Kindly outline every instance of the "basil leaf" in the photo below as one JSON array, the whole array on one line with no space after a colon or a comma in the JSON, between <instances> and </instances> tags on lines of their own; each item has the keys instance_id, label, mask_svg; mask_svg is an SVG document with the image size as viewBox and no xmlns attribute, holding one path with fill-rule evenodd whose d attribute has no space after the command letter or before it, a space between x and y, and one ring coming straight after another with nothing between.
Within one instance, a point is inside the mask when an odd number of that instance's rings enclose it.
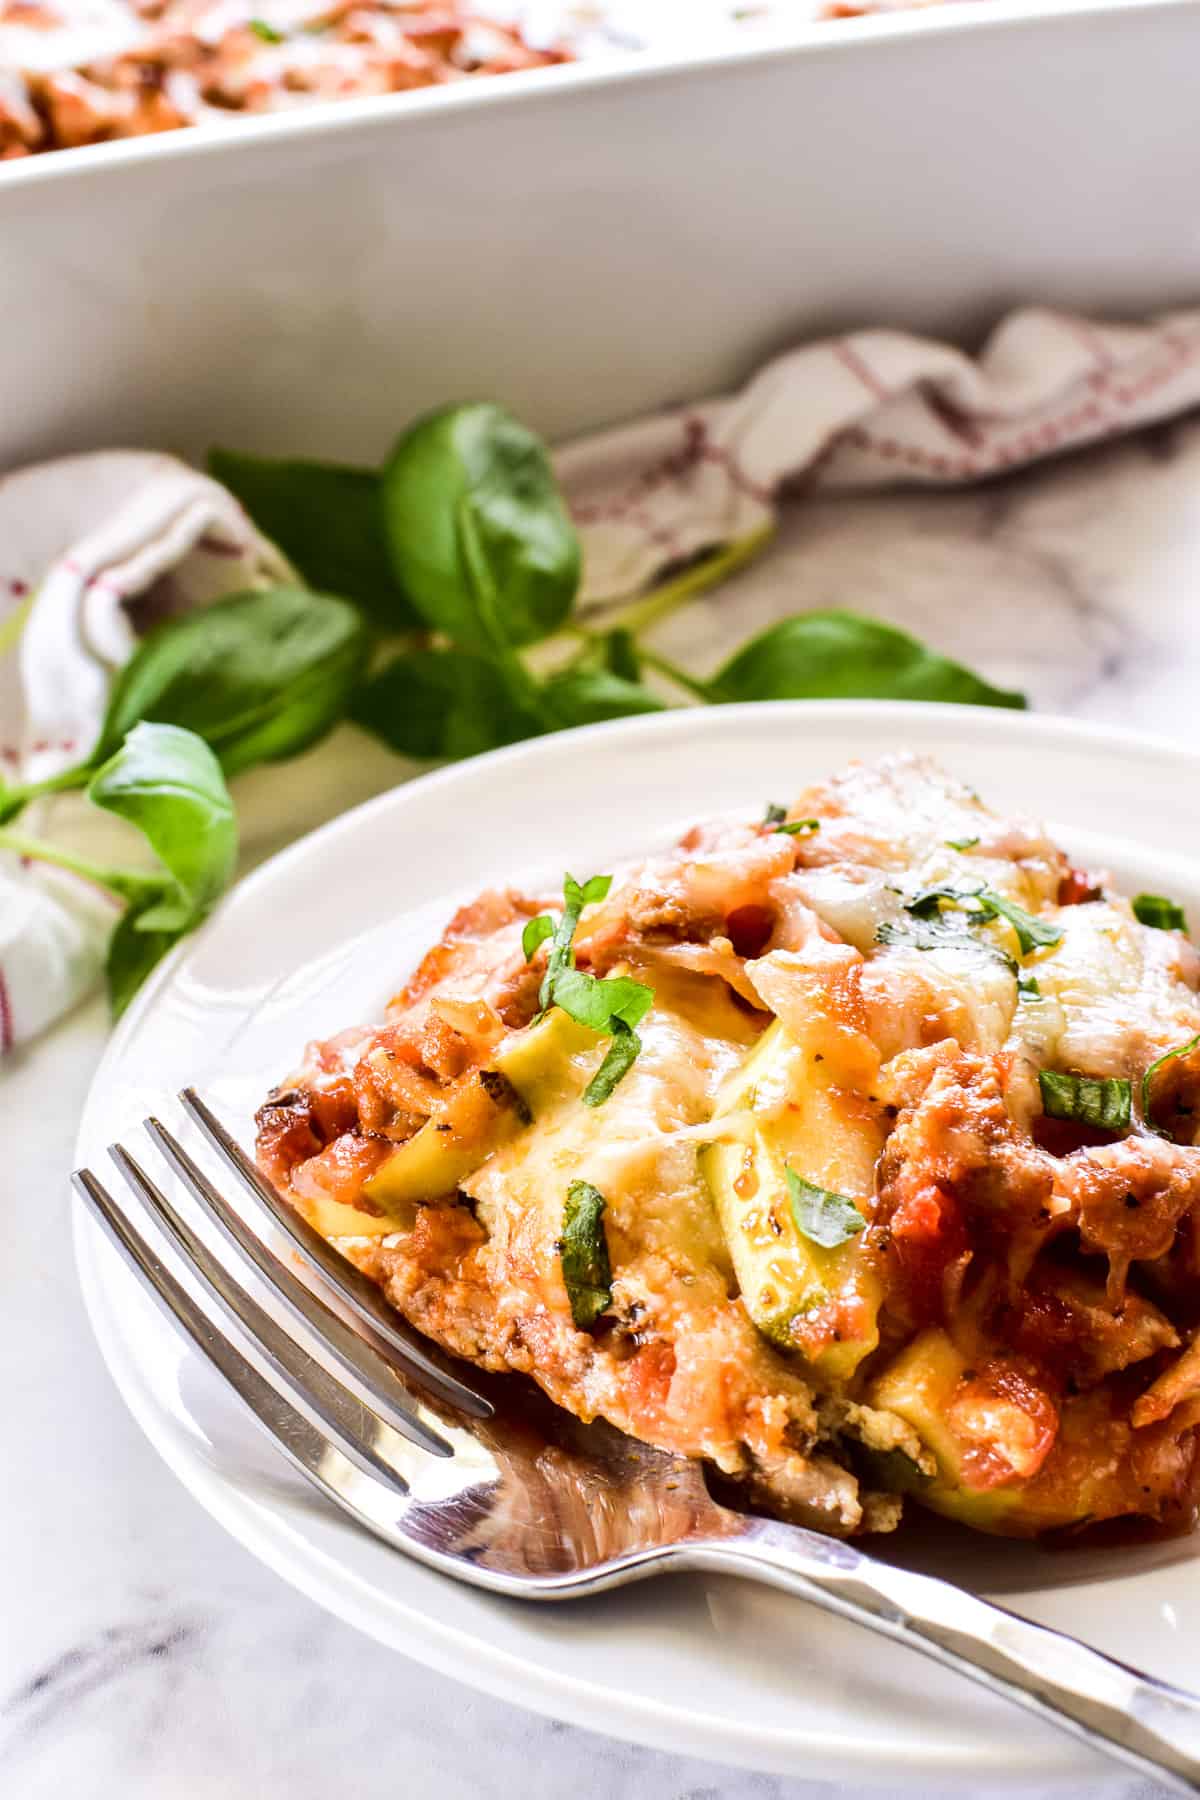
<instances>
[{"instance_id":1,"label":"basil leaf","mask_svg":"<svg viewBox=\"0 0 1200 1800\"><path fill-rule=\"evenodd\" d=\"M938 885L921 890L903 903L906 911L918 919L935 919L940 917L943 904L967 914L971 923L983 923L995 917L1004 917L1015 930L1023 954L1059 943L1063 935L1060 928L1029 913L1016 903L982 885L973 889L963 889L948 885Z\"/></svg>"},{"instance_id":2,"label":"basil leaf","mask_svg":"<svg viewBox=\"0 0 1200 1800\"><path fill-rule=\"evenodd\" d=\"M1143 1074L1141 1086L1141 1110L1144 1121L1155 1134L1175 1142L1171 1133L1154 1123L1151 1112L1152 1094L1151 1090L1152 1078L1163 1065L1200 1047L1200 1033L1184 1043L1166 1052L1149 1065Z\"/></svg>"},{"instance_id":3,"label":"basil leaf","mask_svg":"<svg viewBox=\"0 0 1200 1800\"><path fill-rule=\"evenodd\" d=\"M383 471L383 513L385 533L395 577L427 623L463 645L483 652L535 642L560 626L571 611L580 578L580 546L555 480L548 456L539 439L496 405L473 404L436 411L417 422L397 443Z\"/></svg>"},{"instance_id":4,"label":"basil leaf","mask_svg":"<svg viewBox=\"0 0 1200 1800\"><path fill-rule=\"evenodd\" d=\"M799 615L777 623L742 647L706 685L710 700L718 703L776 699L849 697L941 701L1019 708L1026 706L1024 696L993 687L967 669L931 651L907 633L861 615L833 610Z\"/></svg>"},{"instance_id":5,"label":"basil leaf","mask_svg":"<svg viewBox=\"0 0 1200 1800\"><path fill-rule=\"evenodd\" d=\"M979 844L981 838L976 835L956 840L945 840L946 846L960 852L965 851Z\"/></svg>"},{"instance_id":6,"label":"basil leaf","mask_svg":"<svg viewBox=\"0 0 1200 1800\"><path fill-rule=\"evenodd\" d=\"M555 920L548 914L541 914L529 920L523 930L522 937L522 950L527 962L531 960L542 943L549 937L553 936L555 928Z\"/></svg>"},{"instance_id":7,"label":"basil leaf","mask_svg":"<svg viewBox=\"0 0 1200 1800\"><path fill-rule=\"evenodd\" d=\"M612 1303L612 1270L603 1219L607 1204L605 1197L587 1181L575 1181L569 1185L559 1248L561 1268L575 1326L582 1330L590 1329Z\"/></svg>"},{"instance_id":8,"label":"basil leaf","mask_svg":"<svg viewBox=\"0 0 1200 1800\"><path fill-rule=\"evenodd\" d=\"M808 818L792 821L786 821L775 825L775 832L790 835L806 835L814 833L820 830L820 823L817 819Z\"/></svg>"},{"instance_id":9,"label":"basil leaf","mask_svg":"<svg viewBox=\"0 0 1200 1800\"><path fill-rule=\"evenodd\" d=\"M1138 894L1131 902L1133 912L1138 921L1147 927L1187 931L1187 922L1183 909L1176 903L1165 897L1148 894Z\"/></svg>"},{"instance_id":10,"label":"basil leaf","mask_svg":"<svg viewBox=\"0 0 1200 1800\"><path fill-rule=\"evenodd\" d=\"M400 754L418 759L455 759L474 755L542 733L543 725L515 700L501 670L490 660L470 652L444 649L424 649L398 656L359 689L352 703L351 718Z\"/></svg>"},{"instance_id":11,"label":"basil leaf","mask_svg":"<svg viewBox=\"0 0 1200 1800\"><path fill-rule=\"evenodd\" d=\"M1035 917L1017 904L987 889L983 889L979 897L992 912L1005 918L1012 926L1017 936L1023 954L1028 954L1034 949L1058 944L1062 939L1062 930L1048 921Z\"/></svg>"},{"instance_id":12,"label":"basil leaf","mask_svg":"<svg viewBox=\"0 0 1200 1800\"><path fill-rule=\"evenodd\" d=\"M208 455L208 471L238 499L257 527L282 550L311 587L353 599L381 628L408 631L422 622L394 576L384 531L380 476L375 470L313 461L265 458L214 447Z\"/></svg>"},{"instance_id":13,"label":"basil leaf","mask_svg":"<svg viewBox=\"0 0 1200 1800\"><path fill-rule=\"evenodd\" d=\"M1049 1117L1076 1122L1111 1131L1127 1130L1131 1120L1131 1083L1125 1078L1098 1078L1042 1070L1038 1077L1044 1111Z\"/></svg>"},{"instance_id":14,"label":"basil leaf","mask_svg":"<svg viewBox=\"0 0 1200 1800\"><path fill-rule=\"evenodd\" d=\"M1040 987L1035 977L1019 974L1017 978L1017 989L1019 999L1027 1001L1036 1001L1042 998Z\"/></svg>"},{"instance_id":15,"label":"basil leaf","mask_svg":"<svg viewBox=\"0 0 1200 1800\"><path fill-rule=\"evenodd\" d=\"M284 35L262 19L254 18L247 21L248 29L264 42L270 44L278 44L284 42Z\"/></svg>"},{"instance_id":16,"label":"basil leaf","mask_svg":"<svg viewBox=\"0 0 1200 1800\"><path fill-rule=\"evenodd\" d=\"M105 883L130 899L110 938L106 964L110 1003L115 1018L119 1017L144 979L175 942L206 915L232 875L237 849L236 821L218 762L201 738L174 726L143 723L130 732L123 746L94 775L87 791L89 800L140 829L164 867L159 876L111 871Z\"/></svg>"},{"instance_id":17,"label":"basil leaf","mask_svg":"<svg viewBox=\"0 0 1200 1800\"><path fill-rule=\"evenodd\" d=\"M540 702L548 728L555 730L664 710L663 703L646 687L618 676L605 669L573 669L551 677L540 688Z\"/></svg>"},{"instance_id":18,"label":"basil leaf","mask_svg":"<svg viewBox=\"0 0 1200 1800\"><path fill-rule=\"evenodd\" d=\"M786 820L788 811L787 807L776 803L768 803L765 812L762 822L764 827L769 826L774 827Z\"/></svg>"},{"instance_id":19,"label":"basil leaf","mask_svg":"<svg viewBox=\"0 0 1200 1800\"><path fill-rule=\"evenodd\" d=\"M577 1022L598 1033L610 1032L618 1022L633 1031L653 1005L654 993L652 989L628 977L612 976L602 979L571 967L561 970L554 979L551 992L551 1003L558 1006Z\"/></svg>"},{"instance_id":20,"label":"basil leaf","mask_svg":"<svg viewBox=\"0 0 1200 1800\"><path fill-rule=\"evenodd\" d=\"M119 750L96 772L86 792L90 801L139 828L171 877L158 900L141 912L135 927L140 931L178 931L187 929L209 910L232 876L237 852L237 829L232 804L215 756L201 738L176 726L144 723L134 727Z\"/></svg>"},{"instance_id":21,"label":"basil leaf","mask_svg":"<svg viewBox=\"0 0 1200 1800\"><path fill-rule=\"evenodd\" d=\"M151 631L116 678L92 764L109 757L139 720L176 725L204 739L215 751L226 774L295 755L323 737L344 714L370 645L361 615L347 602L302 588L277 588L238 594L165 623Z\"/></svg>"},{"instance_id":22,"label":"basil leaf","mask_svg":"<svg viewBox=\"0 0 1200 1800\"><path fill-rule=\"evenodd\" d=\"M143 928L141 919L151 907L146 903L130 905L117 923L109 940L105 968L110 1011L114 1020L119 1019L142 984L158 963L184 934L181 929L151 930Z\"/></svg>"},{"instance_id":23,"label":"basil leaf","mask_svg":"<svg viewBox=\"0 0 1200 1800\"><path fill-rule=\"evenodd\" d=\"M941 917L943 902L953 910L974 915L974 922L983 922L990 916L981 899L983 892L982 885L974 889L965 889L943 884L921 889L901 903L914 918L935 920Z\"/></svg>"},{"instance_id":24,"label":"basil leaf","mask_svg":"<svg viewBox=\"0 0 1200 1800\"><path fill-rule=\"evenodd\" d=\"M847 1241L865 1228L866 1219L853 1201L846 1196L820 1188L800 1177L789 1165L785 1171L793 1221L801 1235L824 1248L833 1248Z\"/></svg>"},{"instance_id":25,"label":"basil leaf","mask_svg":"<svg viewBox=\"0 0 1200 1800\"><path fill-rule=\"evenodd\" d=\"M597 1107L606 1101L631 1067L642 1049L642 1043L636 1032L620 1019L616 1018L612 1022L613 1036L606 1055L582 1095L583 1103L590 1107Z\"/></svg>"}]
</instances>

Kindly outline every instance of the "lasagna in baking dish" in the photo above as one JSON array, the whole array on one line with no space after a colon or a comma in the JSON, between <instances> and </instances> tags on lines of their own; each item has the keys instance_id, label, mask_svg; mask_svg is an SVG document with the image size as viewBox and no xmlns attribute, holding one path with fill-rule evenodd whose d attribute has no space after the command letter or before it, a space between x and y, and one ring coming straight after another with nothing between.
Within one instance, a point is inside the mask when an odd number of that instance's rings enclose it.
<instances>
[{"instance_id":1,"label":"lasagna in baking dish","mask_svg":"<svg viewBox=\"0 0 1200 1800\"><path fill-rule=\"evenodd\" d=\"M461 1358L530 1376L561 1406L674 1452L705 1459L760 1506L839 1535L891 1528L906 1497L985 1531L1029 1536L1127 1517L1178 1528L1191 1519L1200 1405L1200 964L1178 904L1160 895L1123 899L1104 876L1077 869L1037 825L990 814L976 794L917 757L900 756L848 769L785 807L695 827L672 852L545 893L489 892L459 912L378 1022L315 1045L258 1113L260 1164L293 1206L372 1279L411 1324Z\"/></svg>"}]
</instances>

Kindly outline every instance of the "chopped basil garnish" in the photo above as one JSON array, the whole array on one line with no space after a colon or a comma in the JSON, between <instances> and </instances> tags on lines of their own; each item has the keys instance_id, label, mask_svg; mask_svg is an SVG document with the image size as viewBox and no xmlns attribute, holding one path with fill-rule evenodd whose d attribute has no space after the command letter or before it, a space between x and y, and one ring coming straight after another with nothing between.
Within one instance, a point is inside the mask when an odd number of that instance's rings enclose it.
<instances>
[{"instance_id":1,"label":"chopped basil garnish","mask_svg":"<svg viewBox=\"0 0 1200 1800\"><path fill-rule=\"evenodd\" d=\"M284 35L267 22L259 18L253 18L248 21L248 28L265 43L278 44L284 42Z\"/></svg>"},{"instance_id":2,"label":"chopped basil garnish","mask_svg":"<svg viewBox=\"0 0 1200 1800\"><path fill-rule=\"evenodd\" d=\"M974 951L998 961L1015 974L1018 966L1014 959L998 945L981 942L967 931L938 918L915 918L908 920L886 921L878 927L876 935L878 943L909 948L924 952L951 949Z\"/></svg>"},{"instance_id":3,"label":"chopped basil garnish","mask_svg":"<svg viewBox=\"0 0 1200 1800\"><path fill-rule=\"evenodd\" d=\"M853 1201L846 1196L823 1189L808 1182L787 1165L785 1170L792 1217L798 1231L806 1238L824 1248L833 1248L847 1241L865 1228L866 1220Z\"/></svg>"},{"instance_id":4,"label":"chopped basil garnish","mask_svg":"<svg viewBox=\"0 0 1200 1800\"><path fill-rule=\"evenodd\" d=\"M1143 893L1135 896L1131 903L1133 912L1138 921L1146 926L1158 929L1187 931L1187 922L1183 909L1176 903L1162 896Z\"/></svg>"},{"instance_id":5,"label":"chopped basil garnish","mask_svg":"<svg viewBox=\"0 0 1200 1800\"><path fill-rule=\"evenodd\" d=\"M551 942L546 971L539 990L539 1007L542 1014L554 1004L588 1029L614 1037L602 1064L582 1096L586 1104L596 1107L608 1099L643 1047L635 1029L653 1005L654 993L652 988L625 976L598 977L576 969L573 937L584 906L605 899L611 887L612 876L594 876L580 885L569 873L564 876L564 911L556 926L550 915L539 915L527 923L522 934L522 945L527 962L548 938Z\"/></svg>"},{"instance_id":6,"label":"chopped basil garnish","mask_svg":"<svg viewBox=\"0 0 1200 1800\"><path fill-rule=\"evenodd\" d=\"M1047 1116L1111 1131L1127 1130L1131 1121L1131 1082L1124 1078L1097 1078L1044 1070L1039 1072L1039 1083L1044 1110Z\"/></svg>"},{"instance_id":7,"label":"chopped basil garnish","mask_svg":"<svg viewBox=\"0 0 1200 1800\"><path fill-rule=\"evenodd\" d=\"M593 1107L604 1104L636 1059L642 1047L641 1039L636 1032L619 1018L614 1018L612 1040L604 1059L582 1095L584 1104Z\"/></svg>"},{"instance_id":8,"label":"chopped basil garnish","mask_svg":"<svg viewBox=\"0 0 1200 1800\"><path fill-rule=\"evenodd\" d=\"M554 934L555 923L550 914L542 914L528 920L522 934L522 948L526 961L531 960L542 943Z\"/></svg>"},{"instance_id":9,"label":"chopped basil garnish","mask_svg":"<svg viewBox=\"0 0 1200 1800\"><path fill-rule=\"evenodd\" d=\"M1017 981L1018 998L1029 1001L1041 1000L1042 996L1039 984L1035 977L1018 974Z\"/></svg>"},{"instance_id":10,"label":"chopped basil garnish","mask_svg":"<svg viewBox=\"0 0 1200 1800\"><path fill-rule=\"evenodd\" d=\"M1171 1139L1171 1133L1154 1123L1151 1114L1151 1081L1156 1072L1166 1063L1187 1054L1200 1046L1200 1034L1168 1051L1156 1059L1144 1072L1141 1085L1141 1110L1145 1122L1157 1135Z\"/></svg>"},{"instance_id":11,"label":"chopped basil garnish","mask_svg":"<svg viewBox=\"0 0 1200 1800\"><path fill-rule=\"evenodd\" d=\"M979 897L995 913L1005 918L1015 931L1023 954L1028 954L1036 948L1049 947L1060 943L1063 935L1062 930L1048 921L1037 918L1015 903L985 888Z\"/></svg>"},{"instance_id":12,"label":"chopped basil garnish","mask_svg":"<svg viewBox=\"0 0 1200 1800\"><path fill-rule=\"evenodd\" d=\"M917 919L939 919L943 906L974 916L973 922L984 922L990 915L982 900L983 888L971 889L958 888L947 884L941 884L922 889L903 902L905 910Z\"/></svg>"},{"instance_id":13,"label":"chopped basil garnish","mask_svg":"<svg viewBox=\"0 0 1200 1800\"><path fill-rule=\"evenodd\" d=\"M552 992L558 978L565 970L574 968L573 939L584 905L604 900L611 888L612 876L592 876L583 885L567 872L563 880L564 907L562 915L550 935L552 939L546 971L539 992L539 1006L544 1012L552 1002Z\"/></svg>"},{"instance_id":14,"label":"chopped basil garnish","mask_svg":"<svg viewBox=\"0 0 1200 1800\"><path fill-rule=\"evenodd\" d=\"M978 845L981 837L975 835L956 840L946 840L946 846L957 851L964 851Z\"/></svg>"},{"instance_id":15,"label":"chopped basil garnish","mask_svg":"<svg viewBox=\"0 0 1200 1800\"><path fill-rule=\"evenodd\" d=\"M1023 954L1059 943L1063 935L1061 929L1049 922L1035 917L1016 903L984 886L974 889L961 889L946 885L938 885L920 891L904 903L906 910L916 918L938 918L944 905L965 912L972 923L982 923L1001 916L1014 928Z\"/></svg>"},{"instance_id":16,"label":"chopped basil garnish","mask_svg":"<svg viewBox=\"0 0 1200 1800\"><path fill-rule=\"evenodd\" d=\"M788 820L787 808L777 803L768 803L762 823L764 829L769 827L772 831L793 835L814 833L820 829L820 822L815 819Z\"/></svg>"},{"instance_id":17,"label":"chopped basil garnish","mask_svg":"<svg viewBox=\"0 0 1200 1800\"><path fill-rule=\"evenodd\" d=\"M552 1003L560 1007L579 1023L596 1032L611 1032L618 1022L633 1031L653 1005L653 990L629 977L612 976L602 979L569 967L559 975L553 987Z\"/></svg>"},{"instance_id":18,"label":"chopped basil garnish","mask_svg":"<svg viewBox=\"0 0 1200 1800\"><path fill-rule=\"evenodd\" d=\"M603 1218L607 1203L604 1196L587 1181L574 1181L568 1188L560 1247L560 1262L574 1323L581 1330L589 1330L612 1303L612 1271Z\"/></svg>"}]
</instances>

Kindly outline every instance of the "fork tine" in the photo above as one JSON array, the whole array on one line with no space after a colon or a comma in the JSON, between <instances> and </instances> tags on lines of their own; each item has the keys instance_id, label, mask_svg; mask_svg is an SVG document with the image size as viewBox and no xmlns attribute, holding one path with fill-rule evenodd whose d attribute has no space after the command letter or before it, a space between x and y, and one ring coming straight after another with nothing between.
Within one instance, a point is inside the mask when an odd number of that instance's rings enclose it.
<instances>
[{"instance_id":1,"label":"fork tine","mask_svg":"<svg viewBox=\"0 0 1200 1800\"><path fill-rule=\"evenodd\" d=\"M285 1393L262 1375L167 1269L138 1228L94 1174L86 1168L72 1173L72 1186L108 1234L130 1268L176 1326L184 1332L233 1389L288 1458L336 1503L347 1503L333 1479L328 1460L334 1451L371 1476L381 1475L395 1493L406 1494L409 1486L399 1472L381 1461L368 1441L347 1422L327 1422L328 1436L323 1435Z\"/></svg>"},{"instance_id":2,"label":"fork tine","mask_svg":"<svg viewBox=\"0 0 1200 1800\"><path fill-rule=\"evenodd\" d=\"M242 1326L288 1386L288 1397L294 1404L314 1410L330 1433L339 1432L352 1444L368 1441L367 1463L374 1472L390 1480L400 1473L388 1454L387 1434L391 1431L437 1456L453 1455L450 1445L393 1401L383 1418L359 1395L348 1388L262 1308L206 1246L159 1187L121 1145L113 1145L108 1152L129 1186L144 1201L190 1266L226 1313Z\"/></svg>"},{"instance_id":3,"label":"fork tine","mask_svg":"<svg viewBox=\"0 0 1200 1800\"><path fill-rule=\"evenodd\" d=\"M418 1373L430 1388L472 1418L487 1419L495 1413L491 1403L455 1377L444 1371L407 1335L375 1284L332 1248L299 1214L281 1200L272 1186L195 1091L187 1087L178 1097L195 1124L234 1172L258 1204L287 1235L300 1255L338 1294L370 1330L379 1335L410 1369Z\"/></svg>"},{"instance_id":4,"label":"fork tine","mask_svg":"<svg viewBox=\"0 0 1200 1800\"><path fill-rule=\"evenodd\" d=\"M453 1455L452 1446L414 1416L412 1399L401 1385L392 1366L263 1244L159 1120L150 1117L143 1123L159 1150L229 1243L247 1257L299 1322L314 1331L352 1380L361 1384L370 1396L376 1411L395 1429L437 1455Z\"/></svg>"}]
</instances>

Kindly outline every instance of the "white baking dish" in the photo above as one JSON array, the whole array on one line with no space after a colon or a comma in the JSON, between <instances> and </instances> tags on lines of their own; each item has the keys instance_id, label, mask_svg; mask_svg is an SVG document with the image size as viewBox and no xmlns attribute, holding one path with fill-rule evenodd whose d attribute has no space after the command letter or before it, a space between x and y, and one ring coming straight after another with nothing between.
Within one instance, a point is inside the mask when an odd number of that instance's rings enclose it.
<instances>
[{"instance_id":1,"label":"white baking dish","mask_svg":"<svg viewBox=\"0 0 1200 1800\"><path fill-rule=\"evenodd\" d=\"M945 6L922 14L806 27L789 44L750 43L706 55L571 66L0 165L0 467L55 451L123 441L201 452L209 443L374 458L409 413L458 396L493 394L554 436L729 383L780 343L830 327L874 321L971 336L1010 303L1034 299L1120 315L1196 300L1200 290L1200 135L1195 126L1195 69L1200 63L1199 0L1061 7Z\"/></svg>"}]
</instances>

